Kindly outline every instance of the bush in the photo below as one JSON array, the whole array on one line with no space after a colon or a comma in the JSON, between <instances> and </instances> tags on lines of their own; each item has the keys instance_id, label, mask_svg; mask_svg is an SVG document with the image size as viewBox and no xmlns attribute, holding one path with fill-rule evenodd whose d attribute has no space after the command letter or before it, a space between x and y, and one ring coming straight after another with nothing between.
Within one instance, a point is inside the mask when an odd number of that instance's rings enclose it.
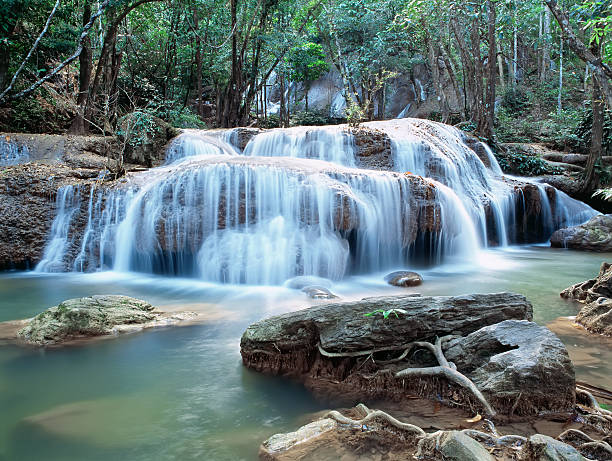
<instances>
[{"instance_id":1,"label":"bush","mask_svg":"<svg viewBox=\"0 0 612 461\"><path fill-rule=\"evenodd\" d=\"M563 169L551 166L545 161L539 157L527 155L522 153L515 153L501 154L495 153L495 155L501 168L504 173L513 174L518 174L524 176L535 176L547 174L561 174Z\"/></svg>"},{"instance_id":2,"label":"bush","mask_svg":"<svg viewBox=\"0 0 612 461\"><path fill-rule=\"evenodd\" d=\"M326 111L301 111L292 115L290 121L291 126L313 126L334 124L338 124L338 119L330 117Z\"/></svg>"},{"instance_id":3,"label":"bush","mask_svg":"<svg viewBox=\"0 0 612 461\"><path fill-rule=\"evenodd\" d=\"M530 105L530 99L527 90L521 86L509 87L501 94L501 106L506 109L509 113L513 114L520 113L528 109Z\"/></svg>"},{"instance_id":4,"label":"bush","mask_svg":"<svg viewBox=\"0 0 612 461\"><path fill-rule=\"evenodd\" d=\"M258 126L265 129L276 128L280 127L280 118L278 114L270 114L266 119L262 118L261 117L258 121Z\"/></svg>"}]
</instances>

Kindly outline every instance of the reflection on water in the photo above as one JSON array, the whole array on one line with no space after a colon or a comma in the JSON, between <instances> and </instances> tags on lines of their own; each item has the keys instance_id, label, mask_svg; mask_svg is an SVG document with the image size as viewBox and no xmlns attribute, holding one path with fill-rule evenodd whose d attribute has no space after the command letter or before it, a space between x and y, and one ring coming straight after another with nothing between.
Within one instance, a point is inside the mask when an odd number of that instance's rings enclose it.
<instances>
[{"instance_id":1,"label":"reflection on water","mask_svg":"<svg viewBox=\"0 0 612 461\"><path fill-rule=\"evenodd\" d=\"M272 433L290 430L303 423L303 415L334 404L314 401L300 385L279 378L263 376L242 368L239 353L239 337L248 324L267 316L315 304L298 291L280 287L221 286L189 280L145 277L118 273L37 275L11 272L0 276L0 321L29 317L66 298L111 292L145 298L155 305L214 313L213 320L206 324L149 331L77 347L43 350L6 345L0 347L0 460L46 460L255 459L259 443ZM547 324L562 316L576 315L579 305L562 300L558 294L564 287L596 275L601 262L611 255L580 253L536 247L484 253L476 269L451 266L424 271L425 285L408 290L389 287L382 279L383 274L348 279L331 287L343 299L413 292L438 295L477 292L514 291L525 294L534 305L536 322ZM578 379L608 387L612 371L612 354L609 341L583 333L566 321L551 325L568 347L576 365Z\"/></svg>"}]
</instances>

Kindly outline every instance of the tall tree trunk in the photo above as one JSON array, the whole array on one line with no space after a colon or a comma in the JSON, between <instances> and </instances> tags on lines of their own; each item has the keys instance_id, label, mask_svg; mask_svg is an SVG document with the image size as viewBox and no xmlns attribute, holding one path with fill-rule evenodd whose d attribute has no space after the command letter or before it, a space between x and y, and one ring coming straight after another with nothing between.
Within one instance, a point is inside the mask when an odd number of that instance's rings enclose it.
<instances>
[{"instance_id":1,"label":"tall tree trunk","mask_svg":"<svg viewBox=\"0 0 612 461\"><path fill-rule=\"evenodd\" d=\"M475 91L472 112L472 119L477 125L476 131L486 136L488 131L487 124L486 104L485 100L483 79L485 74L480 51L480 33L478 19L474 16L471 29L471 39L472 51L474 58L474 89Z\"/></svg>"},{"instance_id":2,"label":"tall tree trunk","mask_svg":"<svg viewBox=\"0 0 612 461\"><path fill-rule=\"evenodd\" d=\"M424 29L425 44L428 52L428 59L431 69L432 77L436 93L439 108L443 122L447 122L449 117L449 112L448 105L441 81L437 55L434 49L425 21L422 21L422 25Z\"/></svg>"},{"instance_id":3,"label":"tall tree trunk","mask_svg":"<svg viewBox=\"0 0 612 461\"><path fill-rule=\"evenodd\" d=\"M499 80L502 92L505 86L504 73L503 65L502 54L501 46L499 42L497 42L497 60L498 64Z\"/></svg>"},{"instance_id":4,"label":"tall tree trunk","mask_svg":"<svg viewBox=\"0 0 612 461\"><path fill-rule=\"evenodd\" d=\"M562 101L563 79L563 36L564 35L560 34L559 53L559 84L558 99L557 110L559 114L562 112Z\"/></svg>"},{"instance_id":5,"label":"tall tree trunk","mask_svg":"<svg viewBox=\"0 0 612 461\"><path fill-rule=\"evenodd\" d=\"M496 46L496 16L495 3L491 0L487 0L488 20L488 43L487 82L487 86L485 102L486 119L485 128L482 134L490 141L494 141L494 130L496 82L496 67L495 60L497 47Z\"/></svg>"},{"instance_id":6,"label":"tall tree trunk","mask_svg":"<svg viewBox=\"0 0 612 461\"><path fill-rule=\"evenodd\" d=\"M88 35L83 41L83 48L79 57L79 91L76 103L76 114L69 129L70 134L85 134L85 126L84 119L85 105L88 98L92 67L92 58L91 41ZM83 26L85 26L89 20L91 15L91 6L90 2L85 2L83 13Z\"/></svg>"},{"instance_id":7,"label":"tall tree trunk","mask_svg":"<svg viewBox=\"0 0 612 461\"><path fill-rule=\"evenodd\" d=\"M547 78L549 73L551 60L550 55L550 44L551 22L551 13L549 8L544 5L543 33L541 37L542 41L540 45L542 50L542 60L540 77L540 81L544 82Z\"/></svg>"},{"instance_id":8,"label":"tall tree trunk","mask_svg":"<svg viewBox=\"0 0 612 461\"><path fill-rule=\"evenodd\" d=\"M199 17L195 6L193 13L196 44L195 60L196 62L196 72L197 104L197 112L199 117L202 118L203 116L203 101L202 66L201 39L199 33Z\"/></svg>"},{"instance_id":9,"label":"tall tree trunk","mask_svg":"<svg viewBox=\"0 0 612 461\"><path fill-rule=\"evenodd\" d=\"M465 109L464 105L464 98L459 87L456 76L455 66L451 56L450 49L445 41L440 49L450 81L451 81L457 102L459 111L462 111L462 108Z\"/></svg>"},{"instance_id":10,"label":"tall tree trunk","mask_svg":"<svg viewBox=\"0 0 612 461\"><path fill-rule=\"evenodd\" d=\"M585 167L584 178L581 192L586 199L596 190L599 184L599 176L596 170L596 166L600 163L602 155L603 143L604 104L601 90L596 81L593 85L592 108L593 113L592 116L591 145L588 159Z\"/></svg>"}]
</instances>

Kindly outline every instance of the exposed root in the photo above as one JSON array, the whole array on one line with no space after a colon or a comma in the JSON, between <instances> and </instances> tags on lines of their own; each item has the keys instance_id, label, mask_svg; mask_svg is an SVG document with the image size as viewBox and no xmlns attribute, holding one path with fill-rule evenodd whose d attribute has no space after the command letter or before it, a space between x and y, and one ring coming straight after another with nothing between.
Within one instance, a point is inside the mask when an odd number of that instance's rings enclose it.
<instances>
[{"instance_id":1,"label":"exposed root","mask_svg":"<svg viewBox=\"0 0 612 461\"><path fill-rule=\"evenodd\" d=\"M418 426L402 422L385 412L380 410L371 410L361 403L358 407L361 411L366 413L362 419L358 420L354 420L343 415L337 411L333 410L326 414L325 417L333 419L339 423L355 427L361 427L374 420L381 420L390 425L396 428L410 433L419 437L425 435L425 431Z\"/></svg>"},{"instance_id":2,"label":"exposed root","mask_svg":"<svg viewBox=\"0 0 612 461\"><path fill-rule=\"evenodd\" d=\"M344 358L349 357L372 356L374 353L399 350L403 350L402 354L397 358L385 361L379 361L378 364L386 364L402 360L413 348L418 347L427 349L435 356L440 366L421 368L407 368L395 373L395 378L412 377L443 377L469 390L483 406L488 416L495 416L496 412L471 380L464 375L457 371L454 363L449 363L443 353L441 345L445 338L436 338L435 344L419 341L400 346L349 352L328 352L318 343L318 348L321 355L330 358ZM372 375L361 375L368 379L372 379L385 370L380 370Z\"/></svg>"},{"instance_id":3,"label":"exposed root","mask_svg":"<svg viewBox=\"0 0 612 461\"><path fill-rule=\"evenodd\" d=\"M526 437L517 435L511 435L497 436L473 429L465 429L461 431L470 437L479 442L499 447L513 447L527 443L528 439Z\"/></svg>"},{"instance_id":4,"label":"exposed root","mask_svg":"<svg viewBox=\"0 0 612 461\"><path fill-rule=\"evenodd\" d=\"M578 450L584 456L591 459L595 459L605 461L612 460L612 447L606 441L598 441L592 438L583 432L576 429L569 429L558 436L559 440L572 446Z\"/></svg>"},{"instance_id":5,"label":"exposed root","mask_svg":"<svg viewBox=\"0 0 612 461\"><path fill-rule=\"evenodd\" d=\"M612 411L610 411L601 407L595 398L590 392L586 390L581 388L576 388L576 394L585 397L588 403L588 407L593 409L605 416L612 416Z\"/></svg>"},{"instance_id":6,"label":"exposed root","mask_svg":"<svg viewBox=\"0 0 612 461\"><path fill-rule=\"evenodd\" d=\"M438 367L416 368L408 368L395 373L395 378L409 377L443 377L469 390L478 400L483 406L488 416L495 416L496 412L491 406L483 395L469 378L457 371L447 366L436 366Z\"/></svg>"}]
</instances>

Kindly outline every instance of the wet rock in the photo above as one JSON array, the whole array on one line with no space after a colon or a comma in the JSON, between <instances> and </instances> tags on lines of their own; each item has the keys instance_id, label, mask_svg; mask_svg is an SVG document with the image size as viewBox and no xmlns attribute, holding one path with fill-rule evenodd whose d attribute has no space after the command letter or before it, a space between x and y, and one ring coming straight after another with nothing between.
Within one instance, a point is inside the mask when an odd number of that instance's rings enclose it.
<instances>
[{"instance_id":1,"label":"wet rock","mask_svg":"<svg viewBox=\"0 0 612 461\"><path fill-rule=\"evenodd\" d=\"M528 445L525 449L527 452L528 459L536 461L586 461L586 458L581 455L577 450L569 445L542 434L535 434L529 438Z\"/></svg>"},{"instance_id":2,"label":"wet rock","mask_svg":"<svg viewBox=\"0 0 612 461\"><path fill-rule=\"evenodd\" d=\"M451 461L493 461L494 459L484 447L478 442L461 432L457 431L448 431L440 440L440 451L444 460Z\"/></svg>"},{"instance_id":3,"label":"wet rock","mask_svg":"<svg viewBox=\"0 0 612 461\"><path fill-rule=\"evenodd\" d=\"M282 454L294 448L295 446L320 436L325 433L336 429L338 425L336 421L328 418L324 418L313 422L301 427L297 430L293 432L275 434L262 443L260 447L259 454L260 459L265 460L273 460L277 459L277 455Z\"/></svg>"},{"instance_id":4,"label":"wet rock","mask_svg":"<svg viewBox=\"0 0 612 461\"><path fill-rule=\"evenodd\" d=\"M326 288L321 286L315 286L310 286L304 287L301 291L305 293L309 298L316 299L333 299L339 297L335 295Z\"/></svg>"},{"instance_id":5,"label":"wet rock","mask_svg":"<svg viewBox=\"0 0 612 461\"><path fill-rule=\"evenodd\" d=\"M331 280L320 277L314 276L297 276L285 281L284 286L288 288L295 289L302 289L306 287L315 285L320 286L326 288L331 288L332 284Z\"/></svg>"},{"instance_id":6,"label":"wet rock","mask_svg":"<svg viewBox=\"0 0 612 461\"><path fill-rule=\"evenodd\" d=\"M484 327L464 337L451 340L444 347L444 352L448 360L454 362L459 370L471 379L497 410L506 414L537 414L543 411L571 411L575 402L575 373L566 348L556 335L546 328L525 320L507 320L497 324Z\"/></svg>"},{"instance_id":7,"label":"wet rock","mask_svg":"<svg viewBox=\"0 0 612 461\"><path fill-rule=\"evenodd\" d=\"M393 171L393 157L390 138L387 134L380 130L365 126L361 126L350 130L355 143L356 157L359 167L363 168Z\"/></svg>"},{"instance_id":8,"label":"wet rock","mask_svg":"<svg viewBox=\"0 0 612 461\"><path fill-rule=\"evenodd\" d=\"M436 396L443 401L451 400L457 404L478 407L469 392L443 377L423 375L399 379L395 377L395 373L406 368L427 368L438 364L430 353L421 348L394 361L412 341L435 341L436 337L451 335L468 335L484 325L496 324L508 319L531 319L533 309L523 296L510 293L444 297L402 296L364 299L360 301L327 304L267 319L249 326L241 340L241 353L244 365L261 372L294 377L304 382L307 387L320 396L333 396L346 403L367 399L400 400L409 394L430 398ZM513 402L507 403L505 394L499 398L501 411L508 412ZM369 353L375 360L363 360ZM526 405L517 411L525 412Z\"/></svg>"},{"instance_id":9,"label":"wet rock","mask_svg":"<svg viewBox=\"0 0 612 461\"><path fill-rule=\"evenodd\" d=\"M415 272L405 271L395 271L385 276L385 280L388 284L399 287L408 287L417 286L422 284L423 280L422 276Z\"/></svg>"},{"instance_id":10,"label":"wet rock","mask_svg":"<svg viewBox=\"0 0 612 461\"><path fill-rule=\"evenodd\" d=\"M608 336L612 336L612 264L604 262L601 266L600 271L597 277L574 285L562 291L560 295L564 298L576 300L587 304L580 311L576 318L576 322L582 325L590 332Z\"/></svg>"},{"instance_id":11,"label":"wet rock","mask_svg":"<svg viewBox=\"0 0 612 461\"><path fill-rule=\"evenodd\" d=\"M601 297L612 298L612 264L603 262L597 277L571 286L561 292L560 296L567 299L572 299L583 302L592 302Z\"/></svg>"},{"instance_id":12,"label":"wet rock","mask_svg":"<svg viewBox=\"0 0 612 461\"><path fill-rule=\"evenodd\" d=\"M588 304L582 308L576 317L576 322L584 326L589 332L600 334L607 336L612 336L612 299L602 297Z\"/></svg>"},{"instance_id":13,"label":"wet rock","mask_svg":"<svg viewBox=\"0 0 612 461\"><path fill-rule=\"evenodd\" d=\"M318 342L326 351L357 351L386 346L398 346L413 341L450 334L468 334L484 326L494 324L509 319L532 319L533 308L523 295L510 293L425 297L405 296L366 298L359 301L326 304L269 318L253 324L247 328L241 339L241 350L244 363L251 366L250 358L254 350L266 350L276 354L306 352L316 349ZM396 309L399 316L387 321L380 316L364 316L378 309Z\"/></svg>"},{"instance_id":14,"label":"wet rock","mask_svg":"<svg viewBox=\"0 0 612 461\"><path fill-rule=\"evenodd\" d=\"M112 295L96 295L89 297L70 299L48 309L29 321L28 325L18 332L18 337L26 342L37 345L52 345L83 337L92 337L113 334L127 331L138 325L143 326L150 326L157 321L161 325L164 320L164 315L147 302L126 296ZM168 320L176 320L185 319L181 314L171 317L165 317Z\"/></svg>"},{"instance_id":15,"label":"wet rock","mask_svg":"<svg viewBox=\"0 0 612 461\"><path fill-rule=\"evenodd\" d=\"M612 214L606 215L599 215L592 218L586 223L581 225L557 230L551 237L551 246L575 249L588 251L607 252L612 251Z\"/></svg>"}]
</instances>

